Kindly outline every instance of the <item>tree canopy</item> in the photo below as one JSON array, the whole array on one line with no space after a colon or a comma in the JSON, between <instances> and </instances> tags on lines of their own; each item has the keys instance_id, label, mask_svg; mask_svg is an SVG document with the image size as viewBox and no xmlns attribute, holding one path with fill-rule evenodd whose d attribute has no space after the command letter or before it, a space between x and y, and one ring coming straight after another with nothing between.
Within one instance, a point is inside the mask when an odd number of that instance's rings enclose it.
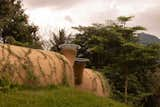
<instances>
[{"instance_id":1,"label":"tree canopy","mask_svg":"<svg viewBox=\"0 0 160 107\"><path fill-rule=\"evenodd\" d=\"M69 34L67 35L65 30L64 29L60 29L57 34L54 32L53 31L51 37L50 41L51 45L51 49L49 50L54 51L60 52L60 50L59 46L62 44L71 42L71 38L72 34Z\"/></svg>"},{"instance_id":2,"label":"tree canopy","mask_svg":"<svg viewBox=\"0 0 160 107\"><path fill-rule=\"evenodd\" d=\"M146 46L139 43L138 42L137 34L138 32L137 31L145 30L145 28L141 26L132 26L134 27L127 26L127 22L132 20L132 16L127 17L121 16L117 18L117 22L114 22L109 25L103 24L94 24L91 26L83 26L75 27L73 28L77 30L80 32L76 34L76 39L75 37L74 43L78 44L82 47L80 51L79 52L79 56L82 57L89 57L90 61L91 61L89 66L94 67L98 69L102 69L106 67L111 69L111 72L106 71L109 73L106 76L113 82L116 90L116 92L125 93L124 96L125 101L127 104L129 98L128 93L128 91L130 95L137 94L139 94L140 91L145 92L147 90L145 86L143 86L143 82L139 80L145 79L147 80L145 75L143 74L147 74L148 70L156 67L158 64L157 60L159 59L160 46L158 45L150 45ZM140 88L136 87L138 86L139 84ZM133 86L134 84L137 85L137 86Z\"/></svg>"},{"instance_id":3,"label":"tree canopy","mask_svg":"<svg viewBox=\"0 0 160 107\"><path fill-rule=\"evenodd\" d=\"M3 43L7 43L12 44L25 46L35 48L41 48L41 44L39 40L40 40L38 36L36 35L38 28L38 27L32 24L31 26L28 22L28 17L24 12L24 8L23 10L21 0L0 0L0 37L2 42L3 40Z\"/></svg>"}]
</instances>

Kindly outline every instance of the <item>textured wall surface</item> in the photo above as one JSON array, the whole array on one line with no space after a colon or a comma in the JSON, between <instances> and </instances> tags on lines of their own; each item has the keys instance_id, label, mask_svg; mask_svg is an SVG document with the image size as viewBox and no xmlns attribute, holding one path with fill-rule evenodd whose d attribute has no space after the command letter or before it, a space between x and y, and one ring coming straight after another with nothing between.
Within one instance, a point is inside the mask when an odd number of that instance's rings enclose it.
<instances>
[{"instance_id":1,"label":"textured wall surface","mask_svg":"<svg viewBox=\"0 0 160 107\"><path fill-rule=\"evenodd\" d=\"M6 45L0 44L0 77L1 79L7 77L5 78L9 79L12 83L19 84L38 85L41 86L61 84L69 84L70 86L74 86L74 83L73 70L68 61L64 56L54 52L45 51L27 48L20 47L16 46Z\"/></svg>"},{"instance_id":2,"label":"textured wall surface","mask_svg":"<svg viewBox=\"0 0 160 107\"><path fill-rule=\"evenodd\" d=\"M9 81L14 84L25 85L41 86L54 85L64 85L75 86L75 79L72 64L64 56L55 52L46 51L21 47L9 45L0 44L0 80L4 79L5 80ZM109 94L109 89L108 84L103 78L101 74L90 69L84 69L84 71L82 77L82 82L81 84L76 86L78 88L82 90L93 92L98 95L101 96L108 96Z\"/></svg>"},{"instance_id":3,"label":"textured wall surface","mask_svg":"<svg viewBox=\"0 0 160 107\"><path fill-rule=\"evenodd\" d=\"M81 85L80 85L76 87L82 90L86 90L94 93L97 95L102 96L109 96L109 92L110 90L109 85L107 81L108 80L105 80L101 74L96 71L91 70L93 69L86 69L88 68L84 69L83 74L82 81Z\"/></svg>"}]
</instances>

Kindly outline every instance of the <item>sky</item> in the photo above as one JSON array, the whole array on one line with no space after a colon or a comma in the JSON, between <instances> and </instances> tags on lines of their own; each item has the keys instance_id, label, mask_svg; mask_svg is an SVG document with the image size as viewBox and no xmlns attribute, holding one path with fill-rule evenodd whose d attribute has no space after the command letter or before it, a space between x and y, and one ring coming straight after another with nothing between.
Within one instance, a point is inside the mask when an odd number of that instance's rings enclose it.
<instances>
[{"instance_id":1,"label":"sky","mask_svg":"<svg viewBox=\"0 0 160 107\"><path fill-rule=\"evenodd\" d=\"M128 24L133 25L141 25L147 28L147 32L151 34L153 34L160 37L160 0L23 0L23 3L26 14L28 14L30 22L36 24L34 25L38 25L42 34L48 33L51 31L56 31L61 28L65 28L68 32L73 32L71 28L71 27L81 25L90 25L93 23L104 23L108 20L112 19L114 20L119 16L135 16L133 20ZM47 34L43 37L47 38Z\"/></svg>"}]
</instances>

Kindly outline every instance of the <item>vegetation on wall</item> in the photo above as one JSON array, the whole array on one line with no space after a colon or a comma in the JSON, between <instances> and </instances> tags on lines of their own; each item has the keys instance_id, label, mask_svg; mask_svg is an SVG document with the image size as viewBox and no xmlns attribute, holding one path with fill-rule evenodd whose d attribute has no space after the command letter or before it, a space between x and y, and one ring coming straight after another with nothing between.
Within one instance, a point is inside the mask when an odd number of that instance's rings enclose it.
<instances>
[{"instance_id":1,"label":"vegetation on wall","mask_svg":"<svg viewBox=\"0 0 160 107\"><path fill-rule=\"evenodd\" d=\"M57 57L61 62L62 60L63 66L62 70L63 68L63 74L62 85L68 86L69 84L68 85L67 75L66 70L67 72L67 65L69 65L70 66L68 62L64 59L64 57L58 54L56 54Z\"/></svg>"},{"instance_id":2,"label":"vegetation on wall","mask_svg":"<svg viewBox=\"0 0 160 107\"><path fill-rule=\"evenodd\" d=\"M112 88L111 90L113 94L111 97L117 100L133 104L140 107L140 103L144 103L143 97L152 98L149 95L158 97L160 92L159 79L159 72L160 46L159 41L155 44L147 43L140 43L137 36L138 32L142 30L147 30L141 26L128 26L127 23L132 20L133 16L125 17L121 16L115 21L110 21L110 24L95 24L87 26L72 27L79 32L75 34L75 38L71 38L71 34L67 35L64 29L60 29L58 33L53 32L49 41L47 41L51 43L51 51L55 51L60 52L59 45L66 43L74 43L80 45L82 48L78 51L78 56L81 57L89 58L90 62L87 66L91 68L94 68L104 74L104 75L109 81ZM38 27L32 24L28 24L28 16L24 13L24 9L22 7L22 0L0 0L0 41L4 43L22 46L34 48L42 48L42 43L39 36L37 36ZM32 61L28 57L32 51L30 48L27 52L24 51L25 56L20 56L13 52L10 46L6 46L8 47L2 46L2 53L3 57L0 60L0 90L8 90L12 85L13 80L12 79L11 73L16 72L21 80L27 82L25 84L30 83L34 86L39 83L39 77L35 76ZM46 75L45 74L40 64L39 57L37 60L38 66L40 70L41 75L47 82L46 77L47 76L52 80L53 79L52 75L55 74L56 76L56 68L50 61L53 60L49 55L47 55L41 51L38 52L45 58L51 59L49 61L49 65L52 70L50 74ZM67 80L66 67L68 63L61 55L56 54L56 57L60 60L63 65L63 77L62 84L67 85ZM17 68L19 68L22 66L28 76L26 81ZM11 63L10 56L14 56L19 60L20 64L15 63ZM4 58L4 51L7 51L9 54ZM146 104L141 105L149 105L147 101ZM153 102L150 104L154 107ZM101 78L99 74L97 74L99 78ZM92 80L95 81L96 77Z\"/></svg>"}]
</instances>

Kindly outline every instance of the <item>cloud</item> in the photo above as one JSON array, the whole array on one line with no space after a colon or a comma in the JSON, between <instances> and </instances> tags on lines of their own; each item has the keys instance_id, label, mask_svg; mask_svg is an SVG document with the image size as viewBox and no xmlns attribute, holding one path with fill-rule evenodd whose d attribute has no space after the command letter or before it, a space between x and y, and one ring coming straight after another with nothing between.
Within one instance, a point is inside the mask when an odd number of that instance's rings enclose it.
<instances>
[{"instance_id":1,"label":"cloud","mask_svg":"<svg viewBox=\"0 0 160 107\"><path fill-rule=\"evenodd\" d=\"M68 15L64 17L65 21L70 22L68 23L72 23L73 22L73 18L72 20L71 16L68 16Z\"/></svg>"},{"instance_id":2,"label":"cloud","mask_svg":"<svg viewBox=\"0 0 160 107\"><path fill-rule=\"evenodd\" d=\"M147 28L148 32L150 32L157 35L158 36L160 36L160 32L159 27L160 29L160 15L159 10L160 12L160 6L156 6L158 7L151 8L139 14L137 14L135 18L135 22L136 24L140 24Z\"/></svg>"},{"instance_id":3,"label":"cloud","mask_svg":"<svg viewBox=\"0 0 160 107\"><path fill-rule=\"evenodd\" d=\"M160 12L159 14L160 8L160 0L23 0L24 6L29 11L27 12L31 14L30 16L32 21L35 22L40 25L43 24L50 24L56 27L59 26L63 26L67 27L79 25L87 25L93 23L100 23L105 21L106 20L110 19L114 19L119 16L124 15L128 16L130 15L134 15L135 17L133 21L132 20L132 25L142 25L148 29L148 32L158 35L160 34L160 29L159 31L160 25ZM40 11L37 11L37 7L38 9ZM65 25L68 24L67 26Z\"/></svg>"},{"instance_id":4,"label":"cloud","mask_svg":"<svg viewBox=\"0 0 160 107\"><path fill-rule=\"evenodd\" d=\"M34 8L50 7L57 9L65 9L73 6L74 5L78 4L79 3L84 1L82 0L23 0L23 2L25 5L25 7Z\"/></svg>"}]
</instances>

